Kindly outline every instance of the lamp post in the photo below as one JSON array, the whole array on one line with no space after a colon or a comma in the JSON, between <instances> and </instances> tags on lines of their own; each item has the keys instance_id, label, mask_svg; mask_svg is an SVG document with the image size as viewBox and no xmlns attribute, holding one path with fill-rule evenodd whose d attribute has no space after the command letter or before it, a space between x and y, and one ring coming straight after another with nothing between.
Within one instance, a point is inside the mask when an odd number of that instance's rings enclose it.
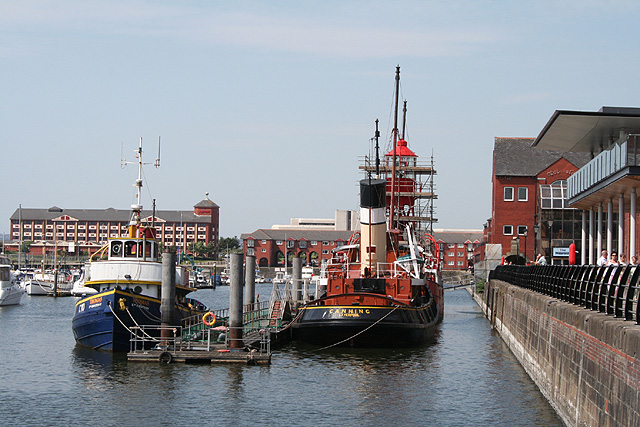
<instances>
[{"instance_id":1,"label":"lamp post","mask_svg":"<svg viewBox=\"0 0 640 427\"><path fill-rule=\"evenodd\" d=\"M516 260L517 262L520 256L519 246L520 242L520 238L518 235L516 238L515 236L516 246Z\"/></svg>"},{"instance_id":2,"label":"lamp post","mask_svg":"<svg viewBox=\"0 0 640 427\"><path fill-rule=\"evenodd\" d=\"M524 236L524 253L525 263L526 265L527 257L527 244L528 228L525 228L525 230L523 234Z\"/></svg>"},{"instance_id":3,"label":"lamp post","mask_svg":"<svg viewBox=\"0 0 640 427\"><path fill-rule=\"evenodd\" d=\"M549 259L551 265L552 263L551 261L552 257L552 228L554 220L550 217L547 221L548 229L549 249Z\"/></svg>"},{"instance_id":4,"label":"lamp post","mask_svg":"<svg viewBox=\"0 0 640 427\"><path fill-rule=\"evenodd\" d=\"M537 246L540 229L540 226L537 224L536 223L533 227L534 233L534 259L536 259L538 250Z\"/></svg>"}]
</instances>

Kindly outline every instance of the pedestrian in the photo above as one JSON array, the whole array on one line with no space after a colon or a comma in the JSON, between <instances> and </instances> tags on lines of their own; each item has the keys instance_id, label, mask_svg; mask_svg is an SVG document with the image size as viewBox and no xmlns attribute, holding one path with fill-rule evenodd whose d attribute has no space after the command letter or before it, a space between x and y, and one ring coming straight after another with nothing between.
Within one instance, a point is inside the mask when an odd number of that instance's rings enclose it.
<instances>
[{"instance_id":1,"label":"pedestrian","mask_svg":"<svg viewBox=\"0 0 640 427\"><path fill-rule=\"evenodd\" d=\"M547 265L546 259L542 254L538 254L536 258L535 264L538 265Z\"/></svg>"},{"instance_id":2,"label":"pedestrian","mask_svg":"<svg viewBox=\"0 0 640 427\"><path fill-rule=\"evenodd\" d=\"M601 257L597 260L597 264L598 266L602 266L607 265L608 261L608 253L606 250L602 250L601 255Z\"/></svg>"},{"instance_id":3,"label":"pedestrian","mask_svg":"<svg viewBox=\"0 0 640 427\"><path fill-rule=\"evenodd\" d=\"M628 264L626 256L624 253L622 253L620 254L619 263L621 266L626 265Z\"/></svg>"},{"instance_id":4,"label":"pedestrian","mask_svg":"<svg viewBox=\"0 0 640 427\"><path fill-rule=\"evenodd\" d=\"M618 266L619 264L619 263L616 252L612 252L611 256L612 257L608 260L607 265L611 265Z\"/></svg>"},{"instance_id":5,"label":"pedestrian","mask_svg":"<svg viewBox=\"0 0 640 427\"><path fill-rule=\"evenodd\" d=\"M633 255L631 258L631 264L633 265L637 265L638 261L637 263L638 260L636 255Z\"/></svg>"}]
</instances>

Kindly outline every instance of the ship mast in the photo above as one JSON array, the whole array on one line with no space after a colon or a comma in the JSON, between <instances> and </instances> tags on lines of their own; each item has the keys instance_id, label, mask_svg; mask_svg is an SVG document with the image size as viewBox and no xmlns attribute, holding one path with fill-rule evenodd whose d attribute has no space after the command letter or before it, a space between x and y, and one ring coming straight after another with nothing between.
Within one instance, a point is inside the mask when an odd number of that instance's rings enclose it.
<instances>
[{"instance_id":1,"label":"ship mast","mask_svg":"<svg viewBox=\"0 0 640 427\"><path fill-rule=\"evenodd\" d=\"M395 94L395 110L394 117L393 140L392 169L391 192L389 223L389 228L392 229L394 228L395 195L396 175L396 150L398 135L398 104L399 92L400 70L400 66L396 66L396 75L395 79L396 83Z\"/></svg>"}]
</instances>

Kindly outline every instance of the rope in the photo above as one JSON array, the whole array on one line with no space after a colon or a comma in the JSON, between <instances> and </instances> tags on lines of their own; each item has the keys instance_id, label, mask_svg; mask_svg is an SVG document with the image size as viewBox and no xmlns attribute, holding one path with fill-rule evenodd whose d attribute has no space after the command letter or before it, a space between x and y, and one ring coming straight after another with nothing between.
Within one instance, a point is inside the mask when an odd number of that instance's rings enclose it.
<instances>
[{"instance_id":1,"label":"rope","mask_svg":"<svg viewBox=\"0 0 640 427\"><path fill-rule=\"evenodd\" d=\"M146 332L145 332L136 321L130 312L128 308L126 308L126 311L129 315L131 319L138 328L140 328L141 332L149 338L155 341L160 341Z\"/></svg>"},{"instance_id":2,"label":"rope","mask_svg":"<svg viewBox=\"0 0 640 427\"><path fill-rule=\"evenodd\" d=\"M395 306L395 308L388 313L377 321L369 326L363 330L350 337L339 342L319 349L315 351L321 351L341 344L356 337L361 334L365 332L379 323L391 314L397 309L401 306Z\"/></svg>"}]
</instances>

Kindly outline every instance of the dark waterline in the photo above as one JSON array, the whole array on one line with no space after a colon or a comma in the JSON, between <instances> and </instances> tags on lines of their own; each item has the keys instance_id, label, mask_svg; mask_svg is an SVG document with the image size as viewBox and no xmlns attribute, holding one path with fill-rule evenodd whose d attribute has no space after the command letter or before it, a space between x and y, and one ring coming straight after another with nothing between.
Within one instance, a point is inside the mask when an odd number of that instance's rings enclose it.
<instances>
[{"instance_id":1,"label":"dark waterline","mask_svg":"<svg viewBox=\"0 0 640 427\"><path fill-rule=\"evenodd\" d=\"M333 425L347 426L396 425L489 426L563 426L561 421L499 337L490 330L488 323L465 290L446 293L445 319L433 344L417 349L377 350L330 349L319 352L314 346L293 344L274 353L271 366L158 364L127 362L126 356L92 351L75 346L71 329L71 320L75 298L26 297L22 306L0 308L0 425L82 425L95 424L103 426L192 425ZM196 297L212 307L221 308L228 305L228 286L213 290L197 291ZM270 294L270 285L258 285L258 292L265 297Z\"/></svg>"}]
</instances>

